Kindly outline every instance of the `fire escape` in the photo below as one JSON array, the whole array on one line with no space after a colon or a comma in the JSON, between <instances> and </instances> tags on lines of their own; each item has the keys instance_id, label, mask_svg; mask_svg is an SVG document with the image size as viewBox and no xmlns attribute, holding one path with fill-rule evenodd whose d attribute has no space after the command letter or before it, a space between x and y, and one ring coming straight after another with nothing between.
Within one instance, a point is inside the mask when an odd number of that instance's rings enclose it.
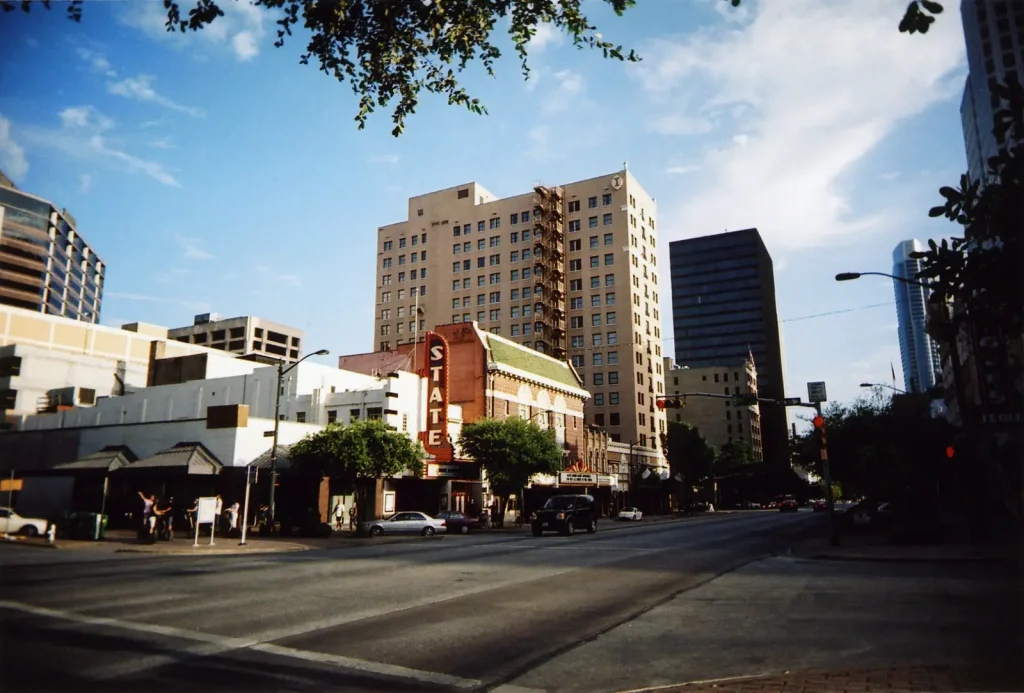
<instances>
[{"instance_id":1,"label":"fire escape","mask_svg":"<svg viewBox=\"0 0 1024 693\"><path fill-rule=\"evenodd\" d=\"M563 218L562 212L563 197L561 188L536 186L534 190L534 276L535 280L534 295L534 337L537 350L560 360L566 360L564 249Z\"/></svg>"}]
</instances>

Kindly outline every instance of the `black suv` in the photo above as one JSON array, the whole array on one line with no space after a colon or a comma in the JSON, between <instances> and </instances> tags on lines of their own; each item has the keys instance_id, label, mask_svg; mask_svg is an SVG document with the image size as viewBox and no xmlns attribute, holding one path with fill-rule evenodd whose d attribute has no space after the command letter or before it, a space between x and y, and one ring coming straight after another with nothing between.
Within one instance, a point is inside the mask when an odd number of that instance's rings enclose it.
<instances>
[{"instance_id":1,"label":"black suv","mask_svg":"<svg viewBox=\"0 0 1024 693\"><path fill-rule=\"evenodd\" d=\"M593 497L589 495L560 495L549 498L544 507L532 514L531 521L533 536L540 536L545 531L557 531L562 534L571 535L578 529L584 529L592 534L597 531L597 512Z\"/></svg>"}]
</instances>

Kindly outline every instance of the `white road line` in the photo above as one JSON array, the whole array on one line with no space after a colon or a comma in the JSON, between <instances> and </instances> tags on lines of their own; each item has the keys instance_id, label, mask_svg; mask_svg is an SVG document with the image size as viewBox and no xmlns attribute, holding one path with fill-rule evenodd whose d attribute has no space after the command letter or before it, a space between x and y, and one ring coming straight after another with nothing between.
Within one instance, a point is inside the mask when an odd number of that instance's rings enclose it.
<instances>
[{"instance_id":1,"label":"white road line","mask_svg":"<svg viewBox=\"0 0 1024 693\"><path fill-rule=\"evenodd\" d=\"M120 598L113 601L99 601L89 600L89 604L79 608L79 612L84 612L115 608L138 606L146 606L166 602L186 599L188 595L171 593L155 594L150 594L134 598ZM79 597L78 601L82 601Z\"/></svg>"},{"instance_id":2,"label":"white road line","mask_svg":"<svg viewBox=\"0 0 1024 693\"><path fill-rule=\"evenodd\" d=\"M490 693L547 693L546 689L529 688L510 684L505 684L491 690Z\"/></svg>"},{"instance_id":3,"label":"white road line","mask_svg":"<svg viewBox=\"0 0 1024 693\"><path fill-rule=\"evenodd\" d=\"M335 665L348 670L394 679L402 679L466 689L472 689L480 686L483 682L479 680L467 679L440 673L417 670L395 665L367 661L331 654L301 650L270 644L258 644L250 649L269 654L318 663Z\"/></svg>"}]
</instances>

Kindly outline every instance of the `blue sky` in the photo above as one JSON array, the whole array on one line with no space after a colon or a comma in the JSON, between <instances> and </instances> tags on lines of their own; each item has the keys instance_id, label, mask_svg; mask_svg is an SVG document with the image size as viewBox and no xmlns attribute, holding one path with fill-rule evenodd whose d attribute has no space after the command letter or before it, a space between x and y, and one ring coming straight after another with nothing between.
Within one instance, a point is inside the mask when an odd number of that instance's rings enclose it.
<instances>
[{"instance_id":1,"label":"blue sky","mask_svg":"<svg viewBox=\"0 0 1024 693\"><path fill-rule=\"evenodd\" d=\"M66 20L62 8L4 15L0 63L9 67L0 86L0 166L24 189L68 208L109 268L102 317L105 325L137 320L171 326L189 324L194 313L255 314L305 329L308 347L347 353L371 350L376 227L404 219L407 196L476 179L499 196L522 193L537 182L562 183L618 170L624 161L657 201L665 279L668 240L757 226L774 259L790 396L806 395L805 381L826 380L832 400L852 400L863 380L888 382L890 360L902 384L892 286L878 277L837 285L833 274L847 270L891 271L891 250L901 239L939 237L954 229L925 215L941 185L956 181L965 164L958 109L966 67L958 12L946 12L926 37L896 32L905 0L746 0L738 11L719 0L645 0L618 19L597 0L586 0L589 16L608 39L636 49L645 60L629 66L579 51L545 26L532 45L533 77L525 82L514 59L501 60L494 80L477 67L464 74L464 83L491 113L477 117L426 95L402 138L392 138L389 111L379 112L362 132L353 123L358 101L347 85L298 62L302 36L274 49L274 18L243 3L223 0L228 14L200 35L164 32L159 1L87 3L81 24ZM672 335L670 297L665 291L663 333ZM813 319L795 318L866 306L876 306Z\"/></svg>"}]
</instances>

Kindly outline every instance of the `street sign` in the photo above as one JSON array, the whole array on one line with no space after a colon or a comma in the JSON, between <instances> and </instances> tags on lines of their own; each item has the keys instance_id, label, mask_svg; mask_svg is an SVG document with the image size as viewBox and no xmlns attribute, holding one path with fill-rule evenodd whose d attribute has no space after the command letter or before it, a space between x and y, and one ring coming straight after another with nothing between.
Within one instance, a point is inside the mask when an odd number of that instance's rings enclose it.
<instances>
[{"instance_id":1,"label":"street sign","mask_svg":"<svg viewBox=\"0 0 1024 693\"><path fill-rule=\"evenodd\" d=\"M801 404L801 400L800 397L792 397L788 398L784 398L781 403L785 406L792 406Z\"/></svg>"},{"instance_id":2,"label":"street sign","mask_svg":"<svg viewBox=\"0 0 1024 693\"><path fill-rule=\"evenodd\" d=\"M807 382L808 400L813 403L819 403L828 401L826 390L826 383L822 381L820 382Z\"/></svg>"},{"instance_id":3,"label":"street sign","mask_svg":"<svg viewBox=\"0 0 1024 693\"><path fill-rule=\"evenodd\" d=\"M23 479L5 479L0 481L0 492L22 491L23 487Z\"/></svg>"},{"instance_id":4,"label":"street sign","mask_svg":"<svg viewBox=\"0 0 1024 693\"><path fill-rule=\"evenodd\" d=\"M257 483L258 477L258 467L254 465L247 466L247 484L253 484Z\"/></svg>"},{"instance_id":5,"label":"street sign","mask_svg":"<svg viewBox=\"0 0 1024 693\"><path fill-rule=\"evenodd\" d=\"M274 435L274 431L272 430L270 431L266 431L263 433L263 437L273 437Z\"/></svg>"}]
</instances>

